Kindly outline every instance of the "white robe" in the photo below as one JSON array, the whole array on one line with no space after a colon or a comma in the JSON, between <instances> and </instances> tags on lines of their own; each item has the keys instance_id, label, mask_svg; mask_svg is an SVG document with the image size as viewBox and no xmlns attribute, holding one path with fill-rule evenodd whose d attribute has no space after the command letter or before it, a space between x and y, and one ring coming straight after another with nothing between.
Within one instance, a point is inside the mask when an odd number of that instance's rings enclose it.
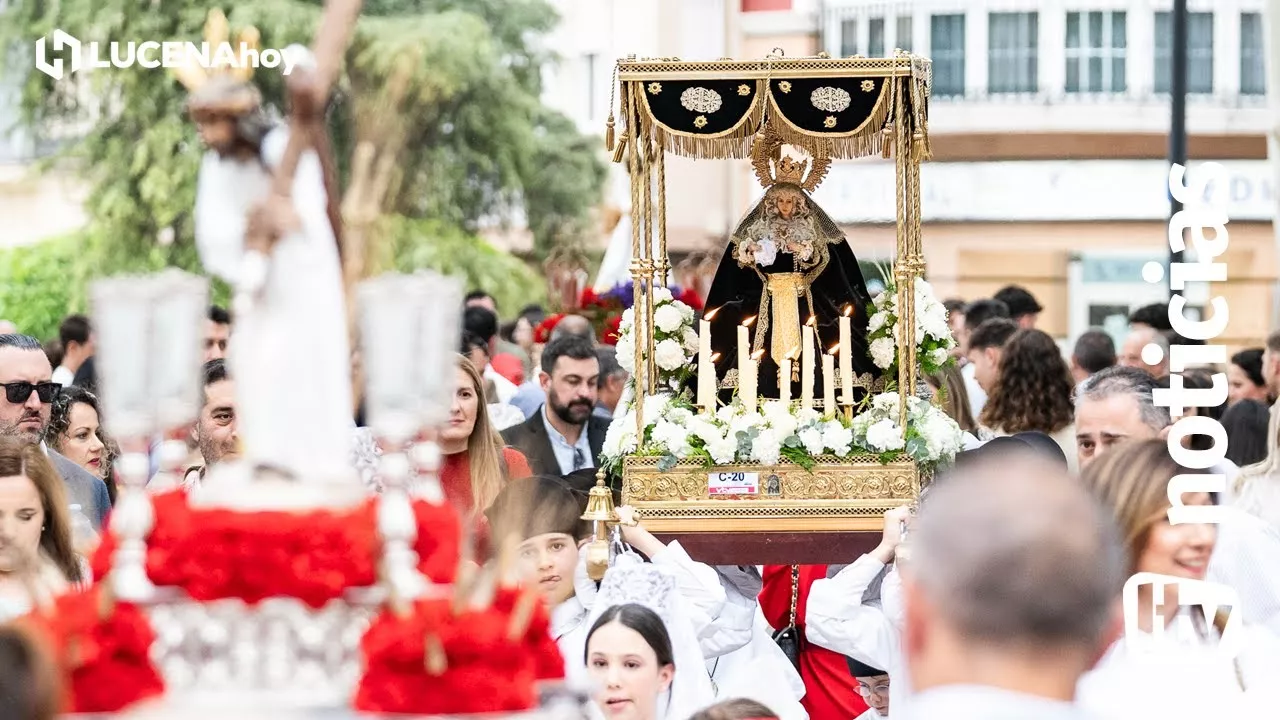
<instances>
[{"instance_id":1,"label":"white robe","mask_svg":"<svg viewBox=\"0 0 1280 720\"><path fill-rule=\"evenodd\" d=\"M238 432L250 461L282 467L310 480L349 471L350 434L353 427L350 358L343 280L335 239L329 220L320 159L312 150L299 160L292 188L292 202L301 221L301 231L282 238L273 249L262 294L250 308L239 308L229 347L229 361L236 384ZM243 282L244 239L249 211L270 192L271 175L257 160L228 159L208 151L200 168L195 211L196 242L205 269L234 285ZM269 132L262 143L262 157L269 167L278 167L287 144L288 130L282 126Z\"/></svg>"}]
</instances>

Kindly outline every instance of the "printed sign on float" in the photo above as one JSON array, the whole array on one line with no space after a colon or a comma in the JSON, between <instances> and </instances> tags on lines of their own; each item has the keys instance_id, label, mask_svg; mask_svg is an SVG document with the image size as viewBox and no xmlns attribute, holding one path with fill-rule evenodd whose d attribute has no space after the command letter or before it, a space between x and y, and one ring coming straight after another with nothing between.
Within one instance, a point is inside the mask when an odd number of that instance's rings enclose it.
<instances>
[{"instance_id":1,"label":"printed sign on float","mask_svg":"<svg viewBox=\"0 0 1280 720\"><path fill-rule=\"evenodd\" d=\"M710 496L739 495L754 495L759 494L759 473L734 472L708 473L708 488Z\"/></svg>"}]
</instances>

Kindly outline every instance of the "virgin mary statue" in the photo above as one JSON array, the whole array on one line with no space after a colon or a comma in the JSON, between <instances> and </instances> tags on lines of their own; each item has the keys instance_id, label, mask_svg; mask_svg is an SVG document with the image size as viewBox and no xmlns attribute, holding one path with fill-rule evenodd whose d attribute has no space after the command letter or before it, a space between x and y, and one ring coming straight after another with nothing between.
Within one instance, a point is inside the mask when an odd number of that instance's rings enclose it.
<instances>
[{"instance_id":1,"label":"virgin mary statue","mask_svg":"<svg viewBox=\"0 0 1280 720\"><path fill-rule=\"evenodd\" d=\"M851 320L851 347L838 349L838 353L851 353L855 386L868 390L878 373L867 352L867 311L871 301L855 255L836 223L809 196L824 175L830 160L800 161L781 155L781 142L767 132L757 139L753 154L756 173L767 192L738 224L729 241L709 291L706 307L715 313L711 323L712 351L718 353L717 376L721 378L721 399L727 402L736 386L737 328L748 324L752 353L760 356L757 388L761 398L779 398L780 381L793 383L791 397L800 398L800 363L804 323L814 324L815 358L839 345L839 317L847 314ZM814 397L823 397L821 362L816 360ZM782 359L793 358L791 378L779 378Z\"/></svg>"}]
</instances>

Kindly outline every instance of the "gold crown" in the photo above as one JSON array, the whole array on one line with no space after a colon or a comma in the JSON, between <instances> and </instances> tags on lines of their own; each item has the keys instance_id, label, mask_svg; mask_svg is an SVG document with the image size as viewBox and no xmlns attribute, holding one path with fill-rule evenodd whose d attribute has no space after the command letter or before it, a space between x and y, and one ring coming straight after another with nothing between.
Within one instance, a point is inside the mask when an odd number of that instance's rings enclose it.
<instances>
[{"instance_id":1,"label":"gold crown","mask_svg":"<svg viewBox=\"0 0 1280 720\"><path fill-rule=\"evenodd\" d=\"M786 156L775 161L775 183L801 184L808 166L808 161L798 161Z\"/></svg>"},{"instance_id":2,"label":"gold crown","mask_svg":"<svg viewBox=\"0 0 1280 720\"><path fill-rule=\"evenodd\" d=\"M234 43L231 42L228 19L221 10L216 8L210 11L204 29L204 42L208 44L209 52L216 58L218 48L224 44L230 44L237 59L237 65L217 64L207 69L200 65L197 57L194 53L186 56L184 64L172 70L174 75L189 91L196 91L215 76L223 76L241 82L245 82L252 78L253 68L245 59L249 51L259 51L260 35L259 31L251 26L240 31Z\"/></svg>"}]
</instances>

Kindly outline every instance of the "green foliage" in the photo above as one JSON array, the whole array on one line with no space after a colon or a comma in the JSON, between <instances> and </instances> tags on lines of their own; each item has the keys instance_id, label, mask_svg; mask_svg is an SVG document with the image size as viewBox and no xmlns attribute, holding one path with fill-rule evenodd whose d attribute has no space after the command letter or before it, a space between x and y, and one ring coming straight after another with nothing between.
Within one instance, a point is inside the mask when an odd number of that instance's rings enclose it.
<instances>
[{"instance_id":1,"label":"green foliage","mask_svg":"<svg viewBox=\"0 0 1280 720\"><path fill-rule=\"evenodd\" d=\"M402 218L388 218L379 230L388 253L393 258L379 263L380 268L406 272L427 269L464 278L468 289L483 288L493 295L500 312L510 318L527 304L545 301L546 286L541 277L518 259L494 248L485 241L454 226L439 220L409 220Z\"/></svg>"},{"instance_id":2,"label":"green foliage","mask_svg":"<svg viewBox=\"0 0 1280 720\"><path fill-rule=\"evenodd\" d=\"M399 235L394 266L409 267L422 258L454 257L446 264L496 294L514 285L508 278L531 276L527 267L515 270L515 260L485 245L463 253L481 223L507 218L522 209L535 239L535 253L543 257L559 244L576 244L589 227L590 212L600 200L605 174L597 143L581 135L569 120L543 106L539 98L541 69L553 58L537 39L555 25L555 13L546 0L369 0L359 20L328 122L343 187L356 138L401 136L404 141L386 210L404 227L430 230ZM175 0L161 4L124 0L63 0L58 3L17 0L0 24L0 47L10 47L8 70L22 77L22 126L41 140L58 133L76 136L64 154L82 165L93 187L86 205L92 223L80 253L71 259L89 276L172 266L198 271L192 216L201 145L184 111L186 90L164 70L103 68L54 80L34 69L31 39L59 28L82 40L143 39L200 40L209 4L192 0ZM228 14L233 34L250 23L260 29L262 48L312 43L323 0L257 0L236 5ZM406 62L410 71L407 95L399 108L388 107L384 95L389 76ZM262 69L254 76L269 106L283 107L283 77L276 71ZM174 242L162 246L155 240L164 227L174 228ZM450 238L450 248L428 247L439 238ZM465 266L463 261L488 262L488 266Z\"/></svg>"},{"instance_id":3,"label":"green foliage","mask_svg":"<svg viewBox=\"0 0 1280 720\"><path fill-rule=\"evenodd\" d=\"M84 270L75 260L82 253L88 238L77 234L60 237L38 245L13 248L0 251L0 318L13 321L21 332L46 340L56 337L60 320L69 312L82 311L85 307L83 278L73 275Z\"/></svg>"}]
</instances>

